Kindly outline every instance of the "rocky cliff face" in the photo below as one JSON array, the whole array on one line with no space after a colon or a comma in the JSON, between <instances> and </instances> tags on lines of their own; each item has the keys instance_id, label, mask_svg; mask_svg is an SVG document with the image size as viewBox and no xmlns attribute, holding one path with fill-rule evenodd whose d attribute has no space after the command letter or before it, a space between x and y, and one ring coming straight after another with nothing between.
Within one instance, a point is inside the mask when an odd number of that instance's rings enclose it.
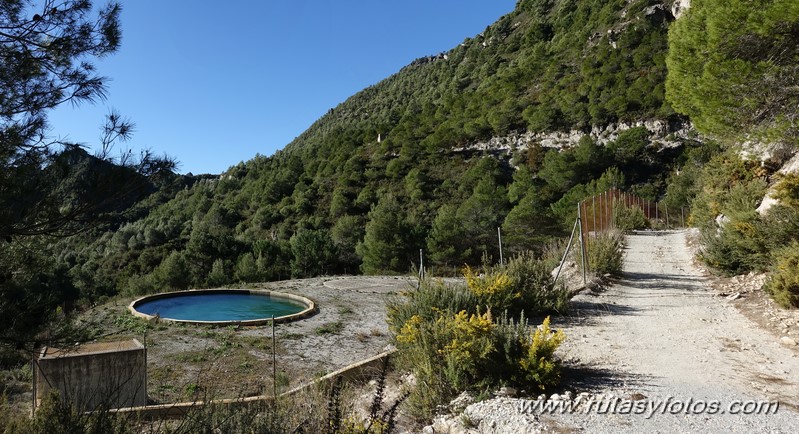
<instances>
[{"instance_id":1,"label":"rocky cliff face","mask_svg":"<svg viewBox=\"0 0 799 434\"><path fill-rule=\"evenodd\" d=\"M581 138L586 135L590 136L601 146L617 139L620 133L632 128L643 126L650 132L650 141L662 147L673 147L680 146L682 140L698 138L698 134L690 123L674 122L659 120L648 120L628 123L623 122L601 126L595 126L588 130L573 130L566 132L557 132L535 133L531 132L517 133L502 137L494 137L489 140L474 143L461 148L456 148L455 151L473 151L508 152L518 149L526 149L530 144L537 143L546 148L567 148L576 146Z\"/></svg>"},{"instance_id":2,"label":"rocky cliff face","mask_svg":"<svg viewBox=\"0 0 799 434\"><path fill-rule=\"evenodd\" d=\"M777 172L780 175L795 174L799 173L799 153L794 150L793 156L785 162ZM774 196L775 189L773 184L757 209L757 212L762 215L766 214L771 208L779 202Z\"/></svg>"},{"instance_id":3,"label":"rocky cliff face","mask_svg":"<svg viewBox=\"0 0 799 434\"><path fill-rule=\"evenodd\" d=\"M778 180L780 175L794 174L799 173L799 150L794 145L783 142L772 143L755 140L751 140L740 144L740 149L739 153L741 157L747 160L759 161L761 167L768 167L770 172L777 168L776 172L776 176L771 176L770 182ZM758 214L764 215L775 205L780 202L774 197L774 182L772 182L770 187L757 209Z\"/></svg>"}]
</instances>

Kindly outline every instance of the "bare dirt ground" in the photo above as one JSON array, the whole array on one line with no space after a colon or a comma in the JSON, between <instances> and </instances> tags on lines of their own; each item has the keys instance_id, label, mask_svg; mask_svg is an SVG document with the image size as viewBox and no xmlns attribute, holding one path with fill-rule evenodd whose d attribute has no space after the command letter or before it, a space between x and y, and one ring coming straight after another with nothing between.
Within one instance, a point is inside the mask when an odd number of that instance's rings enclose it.
<instances>
[{"instance_id":1,"label":"bare dirt ground","mask_svg":"<svg viewBox=\"0 0 799 434\"><path fill-rule=\"evenodd\" d=\"M592 400L606 403L604 407L587 411L588 405L579 405L575 411L564 414L522 410L523 399L498 398L469 406L461 417L440 420L425 432L516 433L553 431L558 432L796 432L799 426L799 354L797 348L781 338L795 335L797 327L795 311L769 310L761 294L751 291L734 300L719 295L718 288L735 289L728 280L710 278L694 264L692 251L686 244L687 231L632 234L627 239L624 276L603 291L582 293L573 299L573 312L552 322L566 332L567 339L559 350L568 367L564 392L548 401L586 402ZM662 403L667 409L649 417L624 408L612 415L607 403L617 399L629 402ZM748 400L779 402L777 414L729 414L742 408L734 403ZM719 412L699 411L718 401ZM777 327L763 328L771 318L778 318ZM741 310L756 318L767 318L765 323L749 319Z\"/></svg>"},{"instance_id":2,"label":"bare dirt ground","mask_svg":"<svg viewBox=\"0 0 799 434\"><path fill-rule=\"evenodd\" d=\"M154 403L184 402L208 398L229 398L273 394L272 347L270 326L250 327L185 325L166 322L148 323L132 316L125 307L132 299L119 299L92 309L82 316L84 325L101 331L103 340L135 338L146 342L148 349L148 394ZM385 351L390 342L386 318L386 301L390 296L413 288L412 278L399 277L342 276L271 282L246 286L302 295L316 301L319 311L309 318L277 325L275 345L278 393L308 382L315 378Z\"/></svg>"}]
</instances>

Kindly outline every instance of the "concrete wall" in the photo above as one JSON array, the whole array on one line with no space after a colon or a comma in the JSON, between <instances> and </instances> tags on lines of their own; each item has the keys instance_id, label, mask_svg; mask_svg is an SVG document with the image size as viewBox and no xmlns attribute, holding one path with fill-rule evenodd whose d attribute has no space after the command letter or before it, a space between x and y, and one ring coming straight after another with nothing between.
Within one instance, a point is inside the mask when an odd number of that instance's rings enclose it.
<instances>
[{"instance_id":1,"label":"concrete wall","mask_svg":"<svg viewBox=\"0 0 799 434\"><path fill-rule=\"evenodd\" d=\"M133 340L134 344L125 345L122 349L99 351L49 351L45 348L37 361L36 378L36 400L44 398L53 390L59 392L61 396L73 402L79 410L89 411L101 408L116 408L147 405L146 378L146 349L137 341Z\"/></svg>"}]
</instances>

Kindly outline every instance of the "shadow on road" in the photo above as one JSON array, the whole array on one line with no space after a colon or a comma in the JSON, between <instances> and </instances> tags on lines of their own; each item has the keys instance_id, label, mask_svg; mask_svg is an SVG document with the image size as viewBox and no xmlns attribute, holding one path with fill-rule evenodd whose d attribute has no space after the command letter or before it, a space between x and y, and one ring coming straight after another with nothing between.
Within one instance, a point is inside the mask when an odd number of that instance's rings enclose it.
<instances>
[{"instance_id":1,"label":"shadow on road","mask_svg":"<svg viewBox=\"0 0 799 434\"><path fill-rule=\"evenodd\" d=\"M557 324L560 326L583 326L596 324L602 316L611 315L635 315L640 313L642 309L634 308L629 306L603 302L596 302L580 298L578 299L573 299L570 304L570 310L565 314L557 318Z\"/></svg>"},{"instance_id":2,"label":"shadow on road","mask_svg":"<svg viewBox=\"0 0 799 434\"><path fill-rule=\"evenodd\" d=\"M563 373L564 384L577 392L596 392L603 391L614 388L635 388L655 385L654 377L647 375L626 373L603 368L599 368L583 365L576 365L572 366L564 366Z\"/></svg>"},{"instance_id":3,"label":"shadow on road","mask_svg":"<svg viewBox=\"0 0 799 434\"><path fill-rule=\"evenodd\" d=\"M627 286L644 289L653 289L693 291L702 290L707 280L704 276L689 276L674 274L661 274L634 272L623 272L623 279L620 283Z\"/></svg>"}]
</instances>

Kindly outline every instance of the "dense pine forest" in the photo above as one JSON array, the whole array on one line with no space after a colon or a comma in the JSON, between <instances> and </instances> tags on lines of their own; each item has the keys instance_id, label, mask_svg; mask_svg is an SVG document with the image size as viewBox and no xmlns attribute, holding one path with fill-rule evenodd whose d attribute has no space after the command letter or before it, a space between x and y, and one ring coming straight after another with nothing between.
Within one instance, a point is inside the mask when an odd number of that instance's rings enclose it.
<instances>
[{"instance_id":1,"label":"dense pine forest","mask_svg":"<svg viewBox=\"0 0 799 434\"><path fill-rule=\"evenodd\" d=\"M19 68L41 59L22 59L14 42L2 41L2 107L0 201L2 341L11 348L29 347L66 314L116 296L323 275L406 273L418 264L419 250L424 249L432 273L445 274L498 257L497 228L501 228L507 254L541 251L548 241L568 235L578 201L612 187L670 206L692 210L690 221L707 233L704 258L723 273L767 270L775 263L796 264L798 231L787 228L799 227L796 175L774 175L796 147L799 62L799 6L793 1L694 0L678 20L671 0L519 0L515 10L447 52L426 55L334 107L274 156L257 156L218 175L177 175L173 163L146 155L121 162L91 155L78 147L37 146L38 135L28 130L46 122L45 112L63 98L33 102L20 82L47 77L42 71L15 78ZM112 9L90 47L64 44L64 57L117 50ZM494 138L554 133L577 134L570 146L550 147L534 139L515 143L509 149L474 146ZM764 160L742 158L738 145L745 142L779 144L784 151ZM797 276L788 274L772 286L785 305L797 304ZM774 212L762 216L754 209L775 182L774 196L784 199ZM119 119L111 116L106 130L109 141L129 134ZM602 141L591 131L610 127L618 133ZM650 131L646 124L660 120L670 131ZM12 16L16 2L4 2L2 14ZM721 213L731 223L721 230L715 222ZM62 79L84 79L65 72ZM31 104L21 110L14 101Z\"/></svg>"}]
</instances>

